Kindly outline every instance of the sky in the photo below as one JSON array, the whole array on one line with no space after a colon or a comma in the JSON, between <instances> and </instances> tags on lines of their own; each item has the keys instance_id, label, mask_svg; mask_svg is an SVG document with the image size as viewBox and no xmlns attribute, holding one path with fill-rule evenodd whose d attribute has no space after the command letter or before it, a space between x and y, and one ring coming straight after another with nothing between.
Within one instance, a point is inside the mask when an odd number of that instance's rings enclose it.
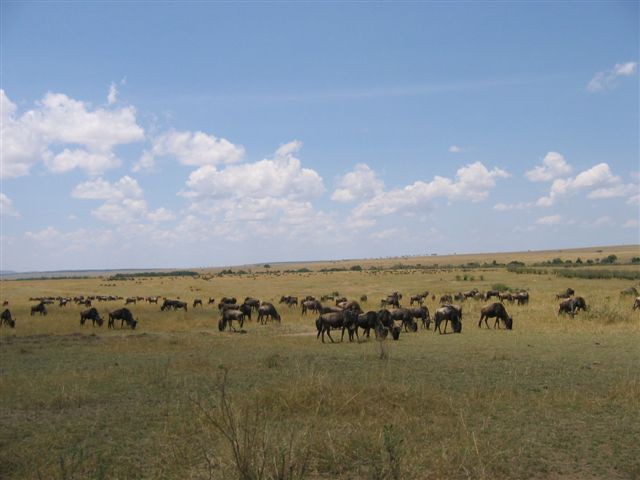
<instances>
[{"instance_id":1,"label":"sky","mask_svg":"<svg viewBox=\"0 0 640 480\"><path fill-rule=\"evenodd\" d=\"M640 243L639 44L638 2L243 2L1 2L0 102L1 116L0 270L25 271L125 268L191 268L285 261L530 250Z\"/></svg>"}]
</instances>

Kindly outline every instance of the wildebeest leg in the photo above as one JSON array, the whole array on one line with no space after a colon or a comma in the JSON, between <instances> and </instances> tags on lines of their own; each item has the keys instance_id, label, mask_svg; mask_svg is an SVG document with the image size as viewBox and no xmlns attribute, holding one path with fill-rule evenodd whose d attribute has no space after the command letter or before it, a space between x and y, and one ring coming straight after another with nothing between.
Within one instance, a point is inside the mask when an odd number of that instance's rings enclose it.
<instances>
[{"instance_id":1,"label":"wildebeest leg","mask_svg":"<svg viewBox=\"0 0 640 480\"><path fill-rule=\"evenodd\" d=\"M326 331L328 336L332 343L336 343L335 342L331 336L330 334L331 328L331 327L327 325L326 327Z\"/></svg>"},{"instance_id":2,"label":"wildebeest leg","mask_svg":"<svg viewBox=\"0 0 640 480\"><path fill-rule=\"evenodd\" d=\"M494 324L494 327L492 328L496 329L496 328L500 329L499 320L500 322L500 317L496 317Z\"/></svg>"},{"instance_id":3,"label":"wildebeest leg","mask_svg":"<svg viewBox=\"0 0 640 480\"><path fill-rule=\"evenodd\" d=\"M444 320L444 332L446 335L447 328L448 322L449 324L449 320L450 319L446 318Z\"/></svg>"},{"instance_id":4,"label":"wildebeest leg","mask_svg":"<svg viewBox=\"0 0 640 480\"><path fill-rule=\"evenodd\" d=\"M481 328L481 325L484 318L484 317L481 313L481 315L480 319L478 323L478 327Z\"/></svg>"}]
</instances>

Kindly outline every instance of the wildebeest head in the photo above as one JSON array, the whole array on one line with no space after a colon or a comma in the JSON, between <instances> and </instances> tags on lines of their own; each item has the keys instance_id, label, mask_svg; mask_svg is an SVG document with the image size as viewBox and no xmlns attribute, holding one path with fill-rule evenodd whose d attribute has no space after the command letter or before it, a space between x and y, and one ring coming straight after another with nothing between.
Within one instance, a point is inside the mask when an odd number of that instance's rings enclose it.
<instances>
[{"instance_id":1,"label":"wildebeest head","mask_svg":"<svg viewBox=\"0 0 640 480\"><path fill-rule=\"evenodd\" d=\"M135 330L136 327L138 322L137 320L132 319L130 322L130 326L132 330Z\"/></svg>"},{"instance_id":2,"label":"wildebeest head","mask_svg":"<svg viewBox=\"0 0 640 480\"><path fill-rule=\"evenodd\" d=\"M391 330L392 337L394 341L397 341L399 338L401 331L401 327L399 326L393 326Z\"/></svg>"},{"instance_id":3,"label":"wildebeest head","mask_svg":"<svg viewBox=\"0 0 640 480\"><path fill-rule=\"evenodd\" d=\"M511 316L510 316L506 318L504 324L505 322L505 325L506 329L511 330L512 328L513 320Z\"/></svg>"}]
</instances>

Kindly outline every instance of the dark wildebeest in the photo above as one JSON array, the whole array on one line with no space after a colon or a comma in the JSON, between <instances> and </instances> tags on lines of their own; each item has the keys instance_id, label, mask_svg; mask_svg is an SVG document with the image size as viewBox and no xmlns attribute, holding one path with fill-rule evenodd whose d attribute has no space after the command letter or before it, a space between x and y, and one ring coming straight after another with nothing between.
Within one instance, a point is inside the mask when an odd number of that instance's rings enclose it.
<instances>
[{"instance_id":1,"label":"dark wildebeest","mask_svg":"<svg viewBox=\"0 0 640 480\"><path fill-rule=\"evenodd\" d=\"M386 299L382 299L380 305L381 307L390 306L395 306L396 308L400 308L400 304L399 302L402 297L402 295L397 292L395 292L390 295L387 296Z\"/></svg>"},{"instance_id":2,"label":"dark wildebeest","mask_svg":"<svg viewBox=\"0 0 640 480\"><path fill-rule=\"evenodd\" d=\"M640 309L640 296L636 298L633 305L633 310Z\"/></svg>"},{"instance_id":3,"label":"dark wildebeest","mask_svg":"<svg viewBox=\"0 0 640 480\"><path fill-rule=\"evenodd\" d=\"M506 309L502 303L497 302L481 308L481 314L478 327L481 327L482 320L489 329L488 318L495 318L494 329L499 326L500 321L502 321L507 329L511 331L513 322L512 317L508 315Z\"/></svg>"},{"instance_id":4,"label":"dark wildebeest","mask_svg":"<svg viewBox=\"0 0 640 480\"><path fill-rule=\"evenodd\" d=\"M61 298L59 301L59 307L66 307L68 303L69 299L65 298Z\"/></svg>"},{"instance_id":5,"label":"dark wildebeest","mask_svg":"<svg viewBox=\"0 0 640 480\"><path fill-rule=\"evenodd\" d=\"M219 330L225 330L224 329L228 323L230 329L236 330L231 323L235 320L240 324L240 328L242 328L244 323L245 316L245 312L239 308L237 309L227 309L222 311L221 322L218 326L222 325L222 328ZM247 310L251 311L250 307L247 306Z\"/></svg>"},{"instance_id":6,"label":"dark wildebeest","mask_svg":"<svg viewBox=\"0 0 640 480\"><path fill-rule=\"evenodd\" d=\"M281 318L279 314L272 303L263 303L258 309L258 321L262 324L266 324L267 320L270 319L278 321L280 324Z\"/></svg>"},{"instance_id":7,"label":"dark wildebeest","mask_svg":"<svg viewBox=\"0 0 640 480\"><path fill-rule=\"evenodd\" d=\"M31 307L31 309L30 313L32 316L36 313L40 313L42 315L47 315L47 311L44 303L40 301L40 303L36 305Z\"/></svg>"},{"instance_id":8,"label":"dark wildebeest","mask_svg":"<svg viewBox=\"0 0 640 480\"><path fill-rule=\"evenodd\" d=\"M475 288L469 291L463 292L462 292L465 298L475 298L478 294L479 292L477 288Z\"/></svg>"},{"instance_id":9,"label":"dark wildebeest","mask_svg":"<svg viewBox=\"0 0 640 480\"><path fill-rule=\"evenodd\" d=\"M450 304L452 301L453 303L453 298L451 294L445 294L440 297L439 302L441 304Z\"/></svg>"},{"instance_id":10,"label":"dark wildebeest","mask_svg":"<svg viewBox=\"0 0 640 480\"><path fill-rule=\"evenodd\" d=\"M556 294L556 300L569 298L575 294L575 291L571 288L567 288L566 291Z\"/></svg>"},{"instance_id":11,"label":"dark wildebeest","mask_svg":"<svg viewBox=\"0 0 640 480\"><path fill-rule=\"evenodd\" d=\"M359 314L356 320L356 333L358 328L363 328L363 333L368 339L370 336L370 330L373 329L376 333L376 337L379 330L377 327L379 324L378 316L377 312L373 311L367 311L369 312Z\"/></svg>"},{"instance_id":12,"label":"dark wildebeest","mask_svg":"<svg viewBox=\"0 0 640 480\"><path fill-rule=\"evenodd\" d=\"M639 295L638 290L634 287L630 287L626 289L625 289L620 292L620 295L632 295L636 297Z\"/></svg>"},{"instance_id":13,"label":"dark wildebeest","mask_svg":"<svg viewBox=\"0 0 640 480\"><path fill-rule=\"evenodd\" d=\"M9 305L9 301L7 300L3 301L2 307L3 306L7 306Z\"/></svg>"},{"instance_id":14,"label":"dark wildebeest","mask_svg":"<svg viewBox=\"0 0 640 480\"><path fill-rule=\"evenodd\" d=\"M187 312L187 303L182 301L176 300L165 299L161 307L161 310L164 311L170 309L176 310L179 309L184 309L185 312Z\"/></svg>"},{"instance_id":15,"label":"dark wildebeest","mask_svg":"<svg viewBox=\"0 0 640 480\"><path fill-rule=\"evenodd\" d=\"M573 317L579 310L586 310L587 306L585 301L583 297L577 297L567 299L562 301L559 306L558 315L568 313Z\"/></svg>"},{"instance_id":16,"label":"dark wildebeest","mask_svg":"<svg viewBox=\"0 0 640 480\"><path fill-rule=\"evenodd\" d=\"M301 314L304 315L309 311L319 312L319 311L322 307L321 303L319 301L315 300L306 300L301 303Z\"/></svg>"},{"instance_id":17,"label":"dark wildebeest","mask_svg":"<svg viewBox=\"0 0 640 480\"><path fill-rule=\"evenodd\" d=\"M414 302L421 306L423 305L426 295L420 294L416 295L412 295L410 298L410 305L411 307L414 303Z\"/></svg>"},{"instance_id":18,"label":"dark wildebeest","mask_svg":"<svg viewBox=\"0 0 640 480\"><path fill-rule=\"evenodd\" d=\"M424 328L429 329L430 324L431 320L428 308L424 305L418 308L411 308L407 309L411 312L412 317L415 319L421 319Z\"/></svg>"},{"instance_id":19,"label":"dark wildebeest","mask_svg":"<svg viewBox=\"0 0 640 480\"><path fill-rule=\"evenodd\" d=\"M282 296L279 303L281 304L284 303L288 306L291 307L295 305L296 306L298 305L298 301L297 297L293 296Z\"/></svg>"},{"instance_id":20,"label":"dark wildebeest","mask_svg":"<svg viewBox=\"0 0 640 480\"><path fill-rule=\"evenodd\" d=\"M103 326L103 320L100 316L99 313L95 307L85 310L80 313L80 325L83 326L87 320L91 320L94 327L97 322L98 326Z\"/></svg>"},{"instance_id":21,"label":"dark wildebeest","mask_svg":"<svg viewBox=\"0 0 640 480\"><path fill-rule=\"evenodd\" d=\"M349 335L349 340L353 341L353 333L357 334L356 322L358 314L352 310L345 310L340 312L323 314L316 320L316 327L318 331L317 338L322 334L322 341L324 344L324 335L326 332L333 344L334 341L330 334L331 329L342 329L341 342L343 341L344 335L344 331L348 329Z\"/></svg>"},{"instance_id":22,"label":"dark wildebeest","mask_svg":"<svg viewBox=\"0 0 640 480\"><path fill-rule=\"evenodd\" d=\"M235 297L227 298L229 297L223 297L219 302L218 307L219 311L223 309L225 305L232 305L237 303L237 301Z\"/></svg>"},{"instance_id":23,"label":"dark wildebeest","mask_svg":"<svg viewBox=\"0 0 640 480\"><path fill-rule=\"evenodd\" d=\"M436 310L434 314L434 334L436 330L442 334L440 326L443 321L445 322L444 333L446 333L447 323L451 322L454 333L461 333L462 327L462 311L461 307L453 305L446 305Z\"/></svg>"},{"instance_id":24,"label":"dark wildebeest","mask_svg":"<svg viewBox=\"0 0 640 480\"><path fill-rule=\"evenodd\" d=\"M209 297L208 301L208 305L215 304L215 299L213 297Z\"/></svg>"},{"instance_id":25,"label":"dark wildebeest","mask_svg":"<svg viewBox=\"0 0 640 480\"><path fill-rule=\"evenodd\" d=\"M192 306L192 308L194 308L199 305L202 309L203 305L202 300L200 299L194 299Z\"/></svg>"},{"instance_id":26,"label":"dark wildebeest","mask_svg":"<svg viewBox=\"0 0 640 480\"><path fill-rule=\"evenodd\" d=\"M367 295L361 295L360 298L360 302L367 302L368 298Z\"/></svg>"},{"instance_id":27,"label":"dark wildebeest","mask_svg":"<svg viewBox=\"0 0 640 480\"><path fill-rule=\"evenodd\" d=\"M157 296L151 296L146 298L147 302L151 304L152 303L157 304L159 299L159 297Z\"/></svg>"},{"instance_id":28,"label":"dark wildebeest","mask_svg":"<svg viewBox=\"0 0 640 480\"><path fill-rule=\"evenodd\" d=\"M244 305L249 305L250 307L251 308L257 312L260 306L260 302L258 299L250 297L246 297L244 301Z\"/></svg>"},{"instance_id":29,"label":"dark wildebeest","mask_svg":"<svg viewBox=\"0 0 640 480\"><path fill-rule=\"evenodd\" d=\"M122 308L111 312L109 312L108 328L115 328L115 320L121 320L121 329L125 322L131 329L135 329L138 321L133 318L131 311L126 308Z\"/></svg>"},{"instance_id":30,"label":"dark wildebeest","mask_svg":"<svg viewBox=\"0 0 640 480\"><path fill-rule=\"evenodd\" d=\"M410 330L413 332L417 332L417 323L413 319L412 313L409 309L405 308L398 309L394 309L390 311L390 315L392 320L397 321L395 320L401 321L403 327L405 332Z\"/></svg>"},{"instance_id":31,"label":"dark wildebeest","mask_svg":"<svg viewBox=\"0 0 640 480\"><path fill-rule=\"evenodd\" d=\"M363 312L358 302L354 300L350 301L347 301L340 305L343 309L348 310L352 310L358 313L362 313Z\"/></svg>"},{"instance_id":32,"label":"dark wildebeest","mask_svg":"<svg viewBox=\"0 0 640 480\"><path fill-rule=\"evenodd\" d=\"M497 290L488 290L484 295L484 299L485 301L488 300L493 297L499 298L500 292Z\"/></svg>"},{"instance_id":33,"label":"dark wildebeest","mask_svg":"<svg viewBox=\"0 0 640 480\"><path fill-rule=\"evenodd\" d=\"M347 297L341 296L342 297L335 298L335 305L338 306L339 304L348 302L348 301Z\"/></svg>"},{"instance_id":34,"label":"dark wildebeest","mask_svg":"<svg viewBox=\"0 0 640 480\"><path fill-rule=\"evenodd\" d=\"M0 325L4 324L12 328L16 327L15 326L15 319L13 319L11 313L9 309L5 309L0 315Z\"/></svg>"},{"instance_id":35,"label":"dark wildebeest","mask_svg":"<svg viewBox=\"0 0 640 480\"><path fill-rule=\"evenodd\" d=\"M514 299L517 301L517 305L523 305L528 304L529 300L529 294L530 293L522 291L524 292L519 292L514 295Z\"/></svg>"},{"instance_id":36,"label":"dark wildebeest","mask_svg":"<svg viewBox=\"0 0 640 480\"><path fill-rule=\"evenodd\" d=\"M127 297L125 301L125 305L132 304L130 303L136 304L137 302L137 298L135 297Z\"/></svg>"}]
</instances>

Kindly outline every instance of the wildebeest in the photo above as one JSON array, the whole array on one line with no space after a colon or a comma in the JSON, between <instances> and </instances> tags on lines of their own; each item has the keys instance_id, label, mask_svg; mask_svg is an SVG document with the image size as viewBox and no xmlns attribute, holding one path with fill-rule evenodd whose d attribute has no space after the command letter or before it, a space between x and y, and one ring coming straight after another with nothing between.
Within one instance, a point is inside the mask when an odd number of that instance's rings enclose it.
<instances>
[{"instance_id":1,"label":"wildebeest","mask_svg":"<svg viewBox=\"0 0 640 480\"><path fill-rule=\"evenodd\" d=\"M218 308L220 310L222 310L226 304L227 305L236 304L237 302L236 298L235 297L227 298L229 297L224 297L219 301Z\"/></svg>"},{"instance_id":2,"label":"wildebeest","mask_svg":"<svg viewBox=\"0 0 640 480\"><path fill-rule=\"evenodd\" d=\"M301 314L304 315L309 311L319 312L322 307L321 303L319 301L315 300L306 300L301 303Z\"/></svg>"},{"instance_id":3,"label":"wildebeest","mask_svg":"<svg viewBox=\"0 0 640 480\"><path fill-rule=\"evenodd\" d=\"M423 327L427 329L429 328L431 320L428 308L424 305L418 308L410 308L408 309L414 319L421 319Z\"/></svg>"},{"instance_id":4,"label":"wildebeest","mask_svg":"<svg viewBox=\"0 0 640 480\"><path fill-rule=\"evenodd\" d=\"M583 297L578 296L573 298L567 299L562 301L559 306L558 315L568 313L573 317L579 310L586 310L587 306L585 301Z\"/></svg>"},{"instance_id":5,"label":"wildebeest","mask_svg":"<svg viewBox=\"0 0 640 480\"><path fill-rule=\"evenodd\" d=\"M639 295L638 290L634 287L632 286L621 291L620 294L621 295L632 295L637 297Z\"/></svg>"},{"instance_id":6,"label":"wildebeest","mask_svg":"<svg viewBox=\"0 0 640 480\"><path fill-rule=\"evenodd\" d=\"M568 288L563 292L559 292L561 293L556 294L556 300L562 299L560 298L566 299L574 295L576 293L575 292L572 288Z\"/></svg>"},{"instance_id":7,"label":"wildebeest","mask_svg":"<svg viewBox=\"0 0 640 480\"><path fill-rule=\"evenodd\" d=\"M413 314L409 309L405 308L401 308L399 309L394 309L390 311L390 315L392 320L396 320L401 321L403 327L405 331L417 332L417 325L413 318Z\"/></svg>"},{"instance_id":8,"label":"wildebeest","mask_svg":"<svg viewBox=\"0 0 640 480\"><path fill-rule=\"evenodd\" d=\"M208 305L215 304L215 299L213 297L209 297L208 301Z\"/></svg>"},{"instance_id":9,"label":"wildebeest","mask_svg":"<svg viewBox=\"0 0 640 480\"><path fill-rule=\"evenodd\" d=\"M504 303L505 300L509 301L511 304L514 300L514 299L513 295L509 292L499 293L499 298L500 302Z\"/></svg>"},{"instance_id":10,"label":"wildebeest","mask_svg":"<svg viewBox=\"0 0 640 480\"><path fill-rule=\"evenodd\" d=\"M322 335L322 341L324 344L324 335L326 332L333 344L334 341L330 334L331 329L342 329L341 341L343 341L345 329L349 331L349 340L353 341L353 333L355 333L357 338L356 322L358 314L352 310L345 310L341 312L321 314L316 321L316 327L318 331L317 338Z\"/></svg>"},{"instance_id":11,"label":"wildebeest","mask_svg":"<svg viewBox=\"0 0 640 480\"><path fill-rule=\"evenodd\" d=\"M8 300L4 300L2 306L7 306L9 305L9 301Z\"/></svg>"},{"instance_id":12,"label":"wildebeest","mask_svg":"<svg viewBox=\"0 0 640 480\"><path fill-rule=\"evenodd\" d=\"M419 304L421 307L423 304L425 299L428 295L428 292L424 292L416 295L412 295L410 298L410 305L411 307L414 303L414 302Z\"/></svg>"},{"instance_id":13,"label":"wildebeest","mask_svg":"<svg viewBox=\"0 0 640 480\"><path fill-rule=\"evenodd\" d=\"M440 297L439 302L441 304L450 304L452 301L453 303L453 298L451 294L445 294Z\"/></svg>"},{"instance_id":14,"label":"wildebeest","mask_svg":"<svg viewBox=\"0 0 640 480\"><path fill-rule=\"evenodd\" d=\"M199 305L202 309L203 305L202 300L200 299L194 299L192 306L192 308L194 308Z\"/></svg>"},{"instance_id":15,"label":"wildebeest","mask_svg":"<svg viewBox=\"0 0 640 480\"><path fill-rule=\"evenodd\" d=\"M245 311L250 311L252 310L247 305L244 312L241 308L235 309L227 309L222 311L221 319L221 323L219 323L219 329L223 331L227 324L229 325L229 328L235 330L232 324L234 320L240 324L240 328L242 328L244 323L245 316Z\"/></svg>"},{"instance_id":16,"label":"wildebeest","mask_svg":"<svg viewBox=\"0 0 640 480\"><path fill-rule=\"evenodd\" d=\"M484 299L485 301L491 299L489 298L495 297L499 298L500 292L497 290L488 290L484 295Z\"/></svg>"},{"instance_id":17,"label":"wildebeest","mask_svg":"<svg viewBox=\"0 0 640 480\"><path fill-rule=\"evenodd\" d=\"M376 333L376 337L379 330L377 325L381 325L379 321L377 312L373 311L369 311L358 315L356 321L356 334L358 328L363 329L363 333L368 339L370 336L370 330L373 329Z\"/></svg>"},{"instance_id":18,"label":"wildebeest","mask_svg":"<svg viewBox=\"0 0 640 480\"><path fill-rule=\"evenodd\" d=\"M257 312L259 307L260 307L260 300L255 298L250 297L246 297L244 301L244 303Z\"/></svg>"},{"instance_id":19,"label":"wildebeest","mask_svg":"<svg viewBox=\"0 0 640 480\"><path fill-rule=\"evenodd\" d=\"M368 298L367 295L361 295L360 298L360 302L367 302Z\"/></svg>"},{"instance_id":20,"label":"wildebeest","mask_svg":"<svg viewBox=\"0 0 640 480\"><path fill-rule=\"evenodd\" d=\"M161 307L161 310L164 311L170 309L176 310L179 309L184 309L185 312L187 312L187 303L182 301L176 300L165 299Z\"/></svg>"},{"instance_id":21,"label":"wildebeest","mask_svg":"<svg viewBox=\"0 0 640 480\"><path fill-rule=\"evenodd\" d=\"M115 328L114 324L116 320L121 320L121 329L125 322L131 329L135 329L137 325L138 321L133 318L131 311L126 308L122 308L111 312L109 312L108 328Z\"/></svg>"},{"instance_id":22,"label":"wildebeest","mask_svg":"<svg viewBox=\"0 0 640 480\"><path fill-rule=\"evenodd\" d=\"M258 321L262 324L266 323L267 319L271 319L281 322L281 318L279 314L272 303L263 303L258 309Z\"/></svg>"},{"instance_id":23,"label":"wildebeest","mask_svg":"<svg viewBox=\"0 0 640 480\"><path fill-rule=\"evenodd\" d=\"M59 303L59 307L66 307L68 303L69 299L65 298L60 298Z\"/></svg>"},{"instance_id":24,"label":"wildebeest","mask_svg":"<svg viewBox=\"0 0 640 480\"><path fill-rule=\"evenodd\" d=\"M444 333L446 333L447 323L451 322L454 333L461 333L462 327L462 309L458 306L448 304L436 310L434 314L434 334L436 330L442 334L440 326L443 321L445 322Z\"/></svg>"},{"instance_id":25,"label":"wildebeest","mask_svg":"<svg viewBox=\"0 0 640 480\"><path fill-rule=\"evenodd\" d=\"M401 298L402 300L402 295L397 292L393 292L393 293L387 296L386 299L382 299L380 305L381 307L390 306L395 306L396 308L400 308L400 304L399 302Z\"/></svg>"},{"instance_id":26,"label":"wildebeest","mask_svg":"<svg viewBox=\"0 0 640 480\"><path fill-rule=\"evenodd\" d=\"M97 322L98 326L103 326L103 320L100 316L99 313L95 307L85 310L80 313L80 325L83 326L87 320L91 320L94 327Z\"/></svg>"},{"instance_id":27,"label":"wildebeest","mask_svg":"<svg viewBox=\"0 0 640 480\"><path fill-rule=\"evenodd\" d=\"M298 301L297 297L293 296L282 296L279 303L284 303L288 306L291 307L295 305L297 306L298 305Z\"/></svg>"},{"instance_id":28,"label":"wildebeest","mask_svg":"<svg viewBox=\"0 0 640 480\"><path fill-rule=\"evenodd\" d=\"M640 296L635 299L633 307L633 310L640 309Z\"/></svg>"},{"instance_id":29,"label":"wildebeest","mask_svg":"<svg viewBox=\"0 0 640 480\"><path fill-rule=\"evenodd\" d=\"M30 313L32 316L36 313L40 313L42 315L47 315L47 311L44 303L40 301L40 303L36 305L31 307L31 309Z\"/></svg>"},{"instance_id":30,"label":"wildebeest","mask_svg":"<svg viewBox=\"0 0 640 480\"><path fill-rule=\"evenodd\" d=\"M125 301L125 305L132 304L130 303L136 304L137 302L137 298L135 297L127 297Z\"/></svg>"},{"instance_id":31,"label":"wildebeest","mask_svg":"<svg viewBox=\"0 0 640 480\"><path fill-rule=\"evenodd\" d=\"M521 291L523 292L519 292L514 295L514 299L517 301L517 305L523 305L528 304L529 300L529 293L525 291Z\"/></svg>"},{"instance_id":32,"label":"wildebeest","mask_svg":"<svg viewBox=\"0 0 640 480\"><path fill-rule=\"evenodd\" d=\"M159 297L157 296L151 296L146 298L147 302L151 304L152 303L157 304L159 299Z\"/></svg>"},{"instance_id":33,"label":"wildebeest","mask_svg":"<svg viewBox=\"0 0 640 480\"><path fill-rule=\"evenodd\" d=\"M511 331L512 327L513 321L512 317L508 315L506 309L502 303L497 302L481 308L481 314L480 319L478 323L478 327L482 327L481 326L483 319L488 329L489 327L488 322L488 318L495 318L494 329L499 326L500 321L502 321L507 329Z\"/></svg>"},{"instance_id":34,"label":"wildebeest","mask_svg":"<svg viewBox=\"0 0 640 480\"><path fill-rule=\"evenodd\" d=\"M13 319L11 313L9 309L5 309L0 315L0 326L4 324L5 325L9 326L11 328L15 328L15 319Z\"/></svg>"}]
</instances>

